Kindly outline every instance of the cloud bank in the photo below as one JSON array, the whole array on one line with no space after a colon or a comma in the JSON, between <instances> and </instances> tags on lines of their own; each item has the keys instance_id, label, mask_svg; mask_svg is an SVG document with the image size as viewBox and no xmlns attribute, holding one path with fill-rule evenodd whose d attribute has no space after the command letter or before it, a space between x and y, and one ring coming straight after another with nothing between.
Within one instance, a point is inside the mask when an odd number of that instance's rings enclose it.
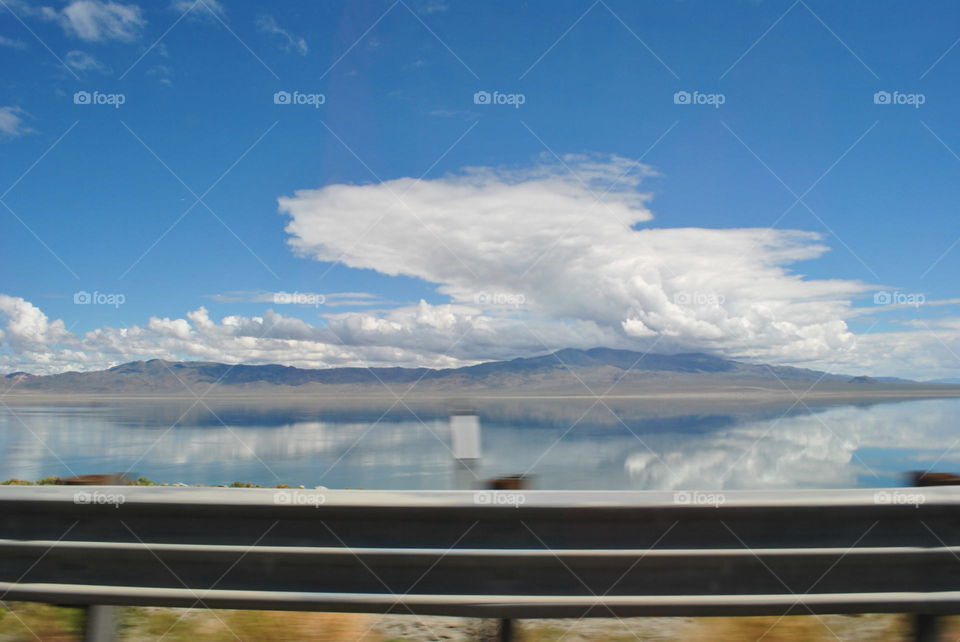
<instances>
[{"instance_id":1,"label":"cloud bank","mask_svg":"<svg viewBox=\"0 0 960 642\"><path fill-rule=\"evenodd\" d=\"M137 358L197 359L237 363L281 363L305 367L360 365L454 366L542 353L558 348L607 346L665 353L700 351L746 360L802 365L849 373L892 374L924 378L953 375L960 359L960 321L941 320L936 327L904 327L903 331L855 335L846 320L865 314L852 303L872 287L857 281L804 278L796 264L820 258L828 249L817 234L799 230L675 228L657 227L642 182L654 174L652 168L618 157L571 156L518 169L476 167L430 181L405 178L364 185L338 184L298 191L278 200L292 250L304 258L429 281L448 303L391 304L391 293L339 293L321 301L317 295L238 290L211 297L220 305L256 301L268 308L258 316L227 315L216 321L203 306L175 319L155 317L126 328L103 327L77 335L24 299L0 294L0 321L4 320L0 369L40 372L101 368ZM315 292L322 292L321 266Z\"/></svg>"}]
</instances>

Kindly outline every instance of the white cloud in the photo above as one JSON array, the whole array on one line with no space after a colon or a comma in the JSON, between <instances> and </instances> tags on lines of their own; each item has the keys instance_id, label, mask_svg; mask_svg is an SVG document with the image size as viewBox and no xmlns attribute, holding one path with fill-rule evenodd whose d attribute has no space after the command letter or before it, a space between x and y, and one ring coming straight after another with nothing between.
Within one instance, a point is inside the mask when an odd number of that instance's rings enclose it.
<instances>
[{"instance_id":1,"label":"white cloud","mask_svg":"<svg viewBox=\"0 0 960 642\"><path fill-rule=\"evenodd\" d=\"M146 24L139 6L123 4L107 0L74 0L60 10L49 7L41 7L39 11L42 17L59 23L67 33L88 41L102 41L109 40L132 41L139 37L141 28Z\"/></svg>"},{"instance_id":2,"label":"white cloud","mask_svg":"<svg viewBox=\"0 0 960 642\"><path fill-rule=\"evenodd\" d=\"M80 71L96 71L102 73L109 73L110 69L104 65L93 56L85 52L77 50L67 52L64 58L66 64L75 70Z\"/></svg>"},{"instance_id":3,"label":"white cloud","mask_svg":"<svg viewBox=\"0 0 960 642\"><path fill-rule=\"evenodd\" d=\"M67 331L62 320L50 321L41 310L29 302L21 298L0 294L0 310L7 318L7 323L5 327L4 338L16 349L25 349L69 342L71 336Z\"/></svg>"},{"instance_id":4,"label":"white cloud","mask_svg":"<svg viewBox=\"0 0 960 642\"><path fill-rule=\"evenodd\" d=\"M554 343L584 348L608 344L616 338L587 323L566 327L551 322L525 321L481 314L479 308L451 305L433 306L421 301L418 305L382 312L330 314L326 325L314 325L269 309L261 316L227 316L216 321L203 306L186 314L184 318L151 317L146 324L120 328L104 326L80 335L68 333L62 320L50 320L39 308L20 298L0 295L0 318L7 316L3 343L9 351L0 353L0 371L25 370L36 373L98 369L137 359L156 358L218 361L232 363L281 363L303 367L397 365L439 367L469 365L492 357L503 358L543 351L531 331Z\"/></svg>"},{"instance_id":5,"label":"white cloud","mask_svg":"<svg viewBox=\"0 0 960 642\"><path fill-rule=\"evenodd\" d=\"M0 108L0 136L10 138L20 136L34 131L25 125L23 118L24 112L21 108L13 106L4 106Z\"/></svg>"},{"instance_id":6,"label":"white cloud","mask_svg":"<svg viewBox=\"0 0 960 642\"><path fill-rule=\"evenodd\" d=\"M173 69L167 65L160 64L152 66L148 69L147 73L149 76L157 78L159 83L168 86L172 84Z\"/></svg>"},{"instance_id":7,"label":"white cloud","mask_svg":"<svg viewBox=\"0 0 960 642\"><path fill-rule=\"evenodd\" d=\"M895 331L855 335L845 321L863 312L852 301L875 288L855 281L805 278L791 269L796 262L819 258L827 249L816 234L797 230L654 228L649 195L639 188L653 170L625 159L578 156L521 170L473 168L456 175L421 181L405 178L367 185L330 185L279 199L280 210L288 216L289 243L300 255L394 275L407 275L433 283L451 302L340 312L335 305L389 305L368 292L324 293L315 324L268 309L259 316L227 316L215 321L203 307L176 319L156 318L128 328L101 327L74 337L25 300L6 297L0 311L9 317L0 368L38 372L103 367L138 358L198 359L228 362L282 363L304 367L339 365L453 366L541 353L549 349L607 346L661 352L703 351L751 361L796 364L839 372L931 378L955 375L960 361L960 319ZM303 305L281 306L274 291L237 291L212 296L218 303L259 302L270 308L303 313ZM306 292L290 301L306 305L323 292Z\"/></svg>"},{"instance_id":8,"label":"white cloud","mask_svg":"<svg viewBox=\"0 0 960 642\"><path fill-rule=\"evenodd\" d=\"M860 476L871 476L885 471L870 469L858 451L874 449L888 452L895 449L916 450L920 444L950 444L956 439L951 429L954 401L929 401L924 412L918 413L914 404L887 404L881 412L874 408L849 405L811 413L791 414L759 421L744 422L734 427L696 436L678 431L643 436L646 449L637 449L627 457L625 468L640 488L689 489L725 489L819 487L856 487ZM927 464L941 457L942 449L933 448L921 460Z\"/></svg>"},{"instance_id":9,"label":"white cloud","mask_svg":"<svg viewBox=\"0 0 960 642\"><path fill-rule=\"evenodd\" d=\"M635 340L614 328L586 320L563 322L527 313L518 316L457 304L430 305L422 301L417 305L377 311L327 314L325 324L313 324L269 309L259 316L229 315L216 321L203 306L179 318L150 317L145 324L121 328L104 326L79 335L67 331L63 320L50 320L39 308L21 298L0 295L0 320L7 319L0 333L0 372L22 370L38 373L99 369L138 359L203 360L233 363L281 363L301 367L402 365L407 366L455 367L492 359L504 359L541 353L549 348L637 347ZM892 374L924 379L956 375L960 362L960 318L928 330L860 335L854 349L807 364L845 373Z\"/></svg>"},{"instance_id":10,"label":"white cloud","mask_svg":"<svg viewBox=\"0 0 960 642\"><path fill-rule=\"evenodd\" d=\"M217 0L174 0L171 5L171 9L181 14L185 14L189 11L188 18L199 19L208 19L225 18L226 13L222 4Z\"/></svg>"},{"instance_id":11,"label":"white cloud","mask_svg":"<svg viewBox=\"0 0 960 642\"><path fill-rule=\"evenodd\" d=\"M326 308L352 306L357 307L395 304L374 294L362 292L335 292L329 293L290 291L280 291L276 292L259 290L252 291L236 290L207 296L218 303L231 303L244 302L267 303L275 305L296 305L318 307L322 306Z\"/></svg>"},{"instance_id":12,"label":"white cloud","mask_svg":"<svg viewBox=\"0 0 960 642\"><path fill-rule=\"evenodd\" d=\"M286 51L293 51L302 56L306 55L309 49L305 39L294 35L288 31L280 27L273 16L269 15L264 15L258 19L257 25L260 30L272 35L280 36L281 40L281 47Z\"/></svg>"},{"instance_id":13,"label":"white cloud","mask_svg":"<svg viewBox=\"0 0 960 642\"><path fill-rule=\"evenodd\" d=\"M23 41L3 36L0 36L0 46L3 46L18 49L25 49L26 45Z\"/></svg>"},{"instance_id":14,"label":"white cloud","mask_svg":"<svg viewBox=\"0 0 960 642\"><path fill-rule=\"evenodd\" d=\"M649 228L648 196L636 189L650 170L620 158L568 157L563 164L544 164L521 172L475 168L457 176L421 181L405 178L371 185L333 185L280 199L280 210L289 216L290 244L302 255L394 275L412 276L438 284L438 290L461 304L498 297L501 302L522 301L517 309L562 323L586 323L621 342L645 348L656 344L663 351L700 350L779 361L815 359L855 348L855 339L843 320L850 312L850 298L867 287L854 281L805 279L787 269L791 263L820 257L827 249L815 234L801 231L756 229Z\"/></svg>"},{"instance_id":15,"label":"white cloud","mask_svg":"<svg viewBox=\"0 0 960 642\"><path fill-rule=\"evenodd\" d=\"M889 374L922 380L957 376L960 371L960 319L953 318L931 322L919 321L912 324L912 330L861 333L857 337L857 349L849 354L834 354L815 362L816 366L856 374Z\"/></svg>"}]
</instances>

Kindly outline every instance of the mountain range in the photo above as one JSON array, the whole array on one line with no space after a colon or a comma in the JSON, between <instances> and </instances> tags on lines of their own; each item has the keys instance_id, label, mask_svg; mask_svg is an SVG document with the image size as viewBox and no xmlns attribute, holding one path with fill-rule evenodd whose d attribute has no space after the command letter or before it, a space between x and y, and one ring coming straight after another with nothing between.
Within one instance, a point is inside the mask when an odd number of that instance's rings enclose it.
<instances>
[{"instance_id":1,"label":"mountain range","mask_svg":"<svg viewBox=\"0 0 960 642\"><path fill-rule=\"evenodd\" d=\"M157 359L131 362L100 371L76 372L37 376L22 371L6 375L6 387L15 393L86 394L126 395L199 393L214 391L218 394L366 394L403 393L415 386L418 394L577 395L609 394L622 395L724 392L780 394L811 390L857 395L878 392L916 394L922 389L942 394L960 393L960 386L925 384L899 379L841 375L794 367L751 364L700 353L678 354L652 354L605 348L565 349L546 355L491 362L451 369L384 367L344 367L308 369L279 365L252 365L194 361L178 362Z\"/></svg>"}]
</instances>

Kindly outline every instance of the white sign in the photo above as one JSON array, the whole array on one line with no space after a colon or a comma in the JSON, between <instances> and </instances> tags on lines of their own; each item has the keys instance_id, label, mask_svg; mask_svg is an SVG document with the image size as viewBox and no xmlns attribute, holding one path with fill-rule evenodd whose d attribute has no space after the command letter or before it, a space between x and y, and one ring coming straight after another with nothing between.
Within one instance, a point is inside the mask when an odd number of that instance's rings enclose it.
<instances>
[{"instance_id":1,"label":"white sign","mask_svg":"<svg viewBox=\"0 0 960 642\"><path fill-rule=\"evenodd\" d=\"M450 418L450 426L452 438L452 451L455 458L459 460L470 459L481 459L480 424L476 414L453 414Z\"/></svg>"}]
</instances>

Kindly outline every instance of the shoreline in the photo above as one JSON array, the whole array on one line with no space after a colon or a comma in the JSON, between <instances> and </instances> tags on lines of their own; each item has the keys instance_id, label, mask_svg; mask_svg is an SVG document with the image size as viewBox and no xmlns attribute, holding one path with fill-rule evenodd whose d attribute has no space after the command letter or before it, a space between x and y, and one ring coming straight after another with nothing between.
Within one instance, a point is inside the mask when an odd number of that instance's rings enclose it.
<instances>
[{"instance_id":1,"label":"shoreline","mask_svg":"<svg viewBox=\"0 0 960 642\"><path fill-rule=\"evenodd\" d=\"M755 388L675 392L658 391L608 394L579 394L562 392L514 394L463 390L446 393L432 392L405 394L405 390L394 390L374 393L347 393L343 391L328 391L325 395L312 392L222 391L206 394L201 390L194 393L130 393L22 391L11 390L2 396L5 401L69 402L98 401L134 402L148 401L165 402L206 402L239 401L251 403L274 402L357 402L378 401L393 402L399 399L416 402L487 401L587 401L606 400L743 402L771 402L820 400L858 402L960 398L960 385L949 389L927 388L912 389L838 390L767 389Z\"/></svg>"}]
</instances>

